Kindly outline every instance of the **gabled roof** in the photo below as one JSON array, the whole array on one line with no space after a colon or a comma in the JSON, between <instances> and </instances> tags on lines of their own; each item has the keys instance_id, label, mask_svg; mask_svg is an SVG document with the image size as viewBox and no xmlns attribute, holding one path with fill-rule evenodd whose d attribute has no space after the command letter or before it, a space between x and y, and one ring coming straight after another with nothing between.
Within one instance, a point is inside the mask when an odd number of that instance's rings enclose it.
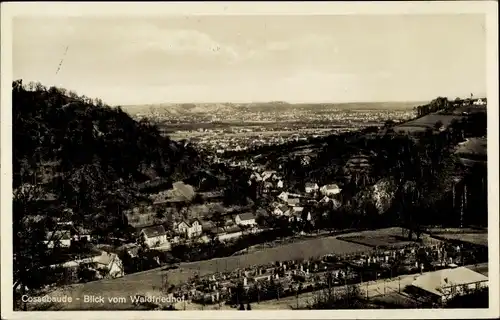
<instances>
[{"instance_id":1,"label":"gabled roof","mask_svg":"<svg viewBox=\"0 0 500 320\"><path fill-rule=\"evenodd\" d=\"M424 290L440 296L444 294L443 290L448 287L487 281L488 277L465 267L460 267L453 269L445 269L428 273L420 276L411 284Z\"/></svg>"},{"instance_id":2,"label":"gabled roof","mask_svg":"<svg viewBox=\"0 0 500 320\"><path fill-rule=\"evenodd\" d=\"M326 185L325 185L321 188L325 188L327 190L333 190L340 189L338 185L336 184L328 184Z\"/></svg>"},{"instance_id":3,"label":"gabled roof","mask_svg":"<svg viewBox=\"0 0 500 320\"><path fill-rule=\"evenodd\" d=\"M311 183L307 182L309 183L305 183L305 187L309 187L313 188L317 186L317 184L315 183Z\"/></svg>"},{"instance_id":4,"label":"gabled roof","mask_svg":"<svg viewBox=\"0 0 500 320\"><path fill-rule=\"evenodd\" d=\"M166 234L166 232L163 226L161 225L157 225L159 226L153 226L142 229L142 231L148 238L161 236Z\"/></svg>"},{"instance_id":5,"label":"gabled roof","mask_svg":"<svg viewBox=\"0 0 500 320\"><path fill-rule=\"evenodd\" d=\"M290 198L292 199L288 199L287 202L289 204L298 204L300 203L300 199L296 198Z\"/></svg>"},{"instance_id":6,"label":"gabled roof","mask_svg":"<svg viewBox=\"0 0 500 320\"><path fill-rule=\"evenodd\" d=\"M280 211L285 212L289 210L289 207L286 205L282 205L277 208L277 209L282 210Z\"/></svg>"},{"instance_id":7,"label":"gabled roof","mask_svg":"<svg viewBox=\"0 0 500 320\"><path fill-rule=\"evenodd\" d=\"M255 219L255 215L251 212L247 212L245 213L237 215L239 216L239 217L242 221L246 221Z\"/></svg>"}]
</instances>

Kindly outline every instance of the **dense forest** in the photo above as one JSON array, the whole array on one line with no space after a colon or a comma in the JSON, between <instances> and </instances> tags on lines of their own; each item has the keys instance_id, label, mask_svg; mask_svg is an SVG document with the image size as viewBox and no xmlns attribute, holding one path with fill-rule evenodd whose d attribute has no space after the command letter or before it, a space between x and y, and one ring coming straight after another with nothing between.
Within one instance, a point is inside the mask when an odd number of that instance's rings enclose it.
<instances>
[{"instance_id":1,"label":"dense forest","mask_svg":"<svg viewBox=\"0 0 500 320\"><path fill-rule=\"evenodd\" d=\"M29 278L30 271L44 264L48 249L43 242L46 230L55 230L54 218L60 218L92 231L96 237L119 237L124 235L128 225L123 211L139 200L138 186L145 181L157 179L177 180L186 178L204 166L203 157L188 144L175 142L161 135L157 127L144 120L136 122L118 107L113 108L105 104L99 99L93 99L56 87L46 88L37 82L23 85L22 80L13 81L12 96L13 120L13 179L14 281Z\"/></svg>"}]
</instances>

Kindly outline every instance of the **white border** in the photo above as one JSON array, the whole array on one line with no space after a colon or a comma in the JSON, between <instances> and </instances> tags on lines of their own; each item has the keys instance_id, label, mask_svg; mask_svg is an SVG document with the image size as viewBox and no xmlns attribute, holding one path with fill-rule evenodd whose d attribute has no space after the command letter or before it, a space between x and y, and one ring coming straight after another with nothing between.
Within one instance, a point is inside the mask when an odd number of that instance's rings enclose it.
<instances>
[{"instance_id":1,"label":"white border","mask_svg":"<svg viewBox=\"0 0 500 320\"><path fill-rule=\"evenodd\" d=\"M490 309L473 310L419 310L415 313L408 310L356 310L334 311L254 311L250 312L230 311L195 311L169 312L167 317L189 319L227 319L240 318L244 319L261 318L286 319L294 318L313 319L354 318L422 319L443 318L499 318L499 259L498 248L499 244L498 163L498 7L497 1L488 1L382 2L296 2L291 3L265 2L159 3L145 2L115 3L106 2L84 3L57 3L53 2L37 3L1 3L1 10L1 146L1 226L1 243L2 299L1 303L2 319L36 318L63 319L82 316L89 319L105 319L119 316L134 319L150 318L155 319L166 318L163 311L153 311L145 313L141 311L74 311L12 312L12 305L12 213L11 158L11 141L12 137L11 127L12 37L11 21L13 16L100 16L104 17L131 16L197 15L233 15L237 14L254 15L306 15L329 14L345 15L404 14L451 14L472 13L485 14L487 18L487 58L488 140L489 246Z\"/></svg>"}]
</instances>

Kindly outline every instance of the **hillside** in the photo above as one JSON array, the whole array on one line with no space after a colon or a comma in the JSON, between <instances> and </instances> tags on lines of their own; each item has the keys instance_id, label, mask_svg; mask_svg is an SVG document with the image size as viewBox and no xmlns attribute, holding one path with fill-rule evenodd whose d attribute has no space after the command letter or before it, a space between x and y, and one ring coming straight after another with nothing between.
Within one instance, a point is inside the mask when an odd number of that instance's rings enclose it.
<instances>
[{"instance_id":1,"label":"hillside","mask_svg":"<svg viewBox=\"0 0 500 320\"><path fill-rule=\"evenodd\" d=\"M46 260L47 249L43 244L46 231L56 228L53 218L60 218L87 229L98 238L122 237L127 235L128 224L123 212L139 200L138 186L145 181L160 178L173 181L186 178L203 166L202 157L188 145L180 144L160 135L157 127L145 121L137 122L119 108L111 108L98 99L93 99L53 87L48 89L39 84L23 85L19 79L13 83L12 97L13 123L13 217L14 271L16 280L18 273L29 272L27 265L36 266Z\"/></svg>"},{"instance_id":2,"label":"hillside","mask_svg":"<svg viewBox=\"0 0 500 320\"><path fill-rule=\"evenodd\" d=\"M64 89L38 87L33 90L19 87L13 89L14 163L14 187L39 177L42 167L57 165L56 171L66 175L86 165L98 165L116 178L138 183L157 177L167 177L182 178L200 164L200 158L190 146L185 146L160 135L157 127L145 121L136 122L120 108L111 108L98 99L93 100L84 96L80 97L72 93L68 95Z\"/></svg>"}]
</instances>

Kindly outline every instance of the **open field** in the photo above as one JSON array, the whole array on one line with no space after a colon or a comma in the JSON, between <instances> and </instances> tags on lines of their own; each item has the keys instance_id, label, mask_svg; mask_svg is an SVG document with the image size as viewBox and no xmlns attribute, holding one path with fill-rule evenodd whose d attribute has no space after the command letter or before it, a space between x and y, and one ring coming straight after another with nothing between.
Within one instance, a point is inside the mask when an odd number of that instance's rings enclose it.
<instances>
[{"instance_id":1,"label":"open field","mask_svg":"<svg viewBox=\"0 0 500 320\"><path fill-rule=\"evenodd\" d=\"M441 239L448 240L457 240L471 243L477 245L488 246L488 230L485 228L427 228L427 232L431 235Z\"/></svg>"},{"instance_id":2,"label":"open field","mask_svg":"<svg viewBox=\"0 0 500 320\"><path fill-rule=\"evenodd\" d=\"M338 239L374 248L377 247L400 247L415 243L415 241L410 241L406 238L403 235L402 229L398 227L389 228L378 230L374 230L364 231L356 233L350 233L349 235L339 236ZM420 238L424 244L428 244L432 242L437 242L426 234L422 234Z\"/></svg>"},{"instance_id":3,"label":"open field","mask_svg":"<svg viewBox=\"0 0 500 320\"><path fill-rule=\"evenodd\" d=\"M433 128L437 121L441 121L445 127L448 127L454 119L459 120L464 117L457 115L430 114L425 116L424 116L397 126L393 129L397 132L413 132L424 131L428 128Z\"/></svg>"},{"instance_id":4,"label":"open field","mask_svg":"<svg viewBox=\"0 0 500 320\"><path fill-rule=\"evenodd\" d=\"M441 238L443 238L449 240L457 240L471 243L477 245L488 246L488 234L486 233L450 233L446 234L445 233L437 235Z\"/></svg>"},{"instance_id":5,"label":"open field","mask_svg":"<svg viewBox=\"0 0 500 320\"><path fill-rule=\"evenodd\" d=\"M343 237L342 240L372 247L390 247L405 246L416 242L408 241L400 235L383 235L381 236L377 236L371 237L361 236Z\"/></svg>"}]
</instances>

